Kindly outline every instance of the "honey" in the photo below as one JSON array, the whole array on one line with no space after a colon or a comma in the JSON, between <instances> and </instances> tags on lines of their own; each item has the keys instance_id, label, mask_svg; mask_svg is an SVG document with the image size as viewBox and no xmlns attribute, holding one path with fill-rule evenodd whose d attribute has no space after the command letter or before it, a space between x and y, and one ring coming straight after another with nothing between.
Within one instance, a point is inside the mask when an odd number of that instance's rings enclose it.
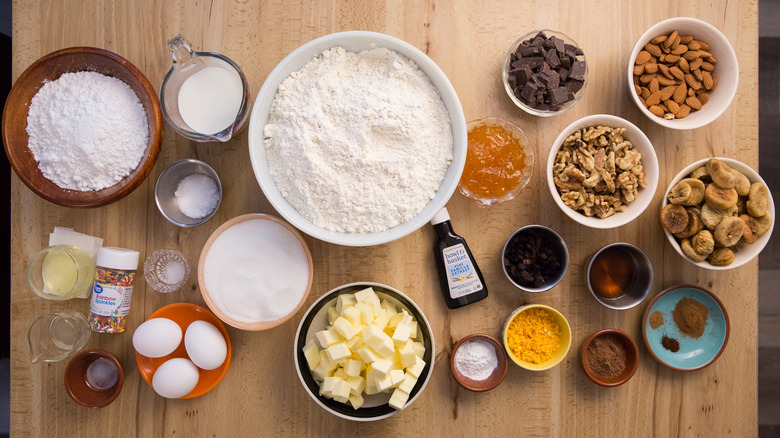
<instances>
[{"instance_id":1,"label":"honey","mask_svg":"<svg viewBox=\"0 0 780 438\"><path fill-rule=\"evenodd\" d=\"M630 253L620 246L613 246L605 249L596 256L590 269L590 285L593 291L599 296L606 299L613 299L622 296L635 280L637 272L635 264Z\"/></svg>"},{"instance_id":2,"label":"honey","mask_svg":"<svg viewBox=\"0 0 780 438\"><path fill-rule=\"evenodd\" d=\"M488 199L495 199L503 197L522 184L524 168L528 165L524 142L511 130L499 124L480 123L468 131L468 151L464 170L460 182L461 186L478 197Z\"/></svg>"}]
</instances>

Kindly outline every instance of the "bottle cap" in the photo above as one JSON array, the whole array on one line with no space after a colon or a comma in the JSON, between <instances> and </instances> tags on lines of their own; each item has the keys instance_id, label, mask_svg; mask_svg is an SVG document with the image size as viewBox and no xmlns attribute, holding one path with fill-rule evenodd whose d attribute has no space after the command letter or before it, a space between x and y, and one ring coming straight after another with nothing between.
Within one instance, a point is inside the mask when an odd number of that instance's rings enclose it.
<instances>
[{"instance_id":1,"label":"bottle cap","mask_svg":"<svg viewBox=\"0 0 780 438\"><path fill-rule=\"evenodd\" d=\"M446 207L444 207L432 218L431 223L432 225L436 225L443 222L450 220L450 216L449 215Z\"/></svg>"},{"instance_id":2,"label":"bottle cap","mask_svg":"<svg viewBox=\"0 0 780 438\"><path fill-rule=\"evenodd\" d=\"M138 251L121 248L111 247L101 247L98 251L96 262L96 265L107 268L125 270L137 270L140 254Z\"/></svg>"}]
</instances>

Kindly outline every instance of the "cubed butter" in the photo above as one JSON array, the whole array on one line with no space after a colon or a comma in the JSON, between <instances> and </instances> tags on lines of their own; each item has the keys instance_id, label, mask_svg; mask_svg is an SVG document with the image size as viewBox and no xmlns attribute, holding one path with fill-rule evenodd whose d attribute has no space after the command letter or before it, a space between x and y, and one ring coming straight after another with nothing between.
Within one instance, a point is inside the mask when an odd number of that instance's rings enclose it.
<instances>
[{"instance_id":1,"label":"cubed butter","mask_svg":"<svg viewBox=\"0 0 780 438\"><path fill-rule=\"evenodd\" d=\"M350 359L346 363L345 372L347 376L354 377L359 376L361 372L362 362Z\"/></svg>"},{"instance_id":2,"label":"cubed butter","mask_svg":"<svg viewBox=\"0 0 780 438\"><path fill-rule=\"evenodd\" d=\"M404 318L407 314L406 310L402 310L402 311L393 315L390 319L388 325L388 327L393 328L395 328Z\"/></svg>"},{"instance_id":3,"label":"cubed butter","mask_svg":"<svg viewBox=\"0 0 780 438\"><path fill-rule=\"evenodd\" d=\"M378 297L372 288L368 286L368 288L362 290L355 293L355 298L357 302L361 302L363 303L370 304L371 301L378 300Z\"/></svg>"},{"instance_id":4,"label":"cubed butter","mask_svg":"<svg viewBox=\"0 0 780 438\"><path fill-rule=\"evenodd\" d=\"M338 334L346 340L352 339L358 332L358 331L351 322L344 318L345 317L340 316L334 321L333 326L330 330L334 330Z\"/></svg>"},{"instance_id":5,"label":"cubed butter","mask_svg":"<svg viewBox=\"0 0 780 438\"><path fill-rule=\"evenodd\" d=\"M340 315L344 309L355 304L357 302L353 294L342 294L337 297L336 312Z\"/></svg>"},{"instance_id":6,"label":"cubed butter","mask_svg":"<svg viewBox=\"0 0 780 438\"><path fill-rule=\"evenodd\" d=\"M414 342L413 345L414 345L415 355L421 358L424 356L426 350L424 344L421 342Z\"/></svg>"},{"instance_id":7,"label":"cubed butter","mask_svg":"<svg viewBox=\"0 0 780 438\"><path fill-rule=\"evenodd\" d=\"M344 309L341 313L342 317L347 319L353 326L361 325L361 313L356 306L352 306Z\"/></svg>"},{"instance_id":8,"label":"cubed butter","mask_svg":"<svg viewBox=\"0 0 780 438\"><path fill-rule=\"evenodd\" d=\"M412 330L412 326L404 321L403 321L397 325L393 333L392 338L393 344L399 347L405 345L409 341Z\"/></svg>"},{"instance_id":9,"label":"cubed butter","mask_svg":"<svg viewBox=\"0 0 780 438\"><path fill-rule=\"evenodd\" d=\"M351 387L348 382L342 379L338 379L334 384L332 390L332 394L334 398L338 397L348 399L350 392Z\"/></svg>"},{"instance_id":10,"label":"cubed butter","mask_svg":"<svg viewBox=\"0 0 780 438\"><path fill-rule=\"evenodd\" d=\"M391 370L389 374L391 378L393 388L398 386L403 382L405 378L405 374L403 370L397 370L393 369L395 370Z\"/></svg>"},{"instance_id":11,"label":"cubed butter","mask_svg":"<svg viewBox=\"0 0 780 438\"><path fill-rule=\"evenodd\" d=\"M351 351L347 346L345 342L339 342L328 347L327 350L329 358L331 362L337 362L350 356L351 356Z\"/></svg>"},{"instance_id":12,"label":"cubed butter","mask_svg":"<svg viewBox=\"0 0 780 438\"><path fill-rule=\"evenodd\" d=\"M392 316L397 313L397 309L396 309L395 305L386 299L382 299L381 302L381 308L385 310L389 317Z\"/></svg>"},{"instance_id":13,"label":"cubed butter","mask_svg":"<svg viewBox=\"0 0 780 438\"><path fill-rule=\"evenodd\" d=\"M304 347L303 352L308 364L310 370L316 368L319 363L320 359L319 349L317 347L313 339L310 339Z\"/></svg>"},{"instance_id":14,"label":"cubed butter","mask_svg":"<svg viewBox=\"0 0 780 438\"><path fill-rule=\"evenodd\" d=\"M363 328L362 334L365 342L375 350L381 357L388 357L392 355L394 351L394 347L393 340L388 335L372 325L368 325Z\"/></svg>"},{"instance_id":15,"label":"cubed butter","mask_svg":"<svg viewBox=\"0 0 780 438\"><path fill-rule=\"evenodd\" d=\"M393 393L388 403L393 408L398 410L402 410L409 398L409 394L400 389L396 388Z\"/></svg>"},{"instance_id":16,"label":"cubed butter","mask_svg":"<svg viewBox=\"0 0 780 438\"><path fill-rule=\"evenodd\" d=\"M322 363L321 362L318 366L311 370L313 375L315 379L322 382L327 377L333 376L332 375L332 371L329 371L324 368Z\"/></svg>"},{"instance_id":17,"label":"cubed butter","mask_svg":"<svg viewBox=\"0 0 780 438\"><path fill-rule=\"evenodd\" d=\"M320 350L320 364L317 366L322 366L326 371L330 373L338 367L338 363L331 361L329 356L326 350Z\"/></svg>"},{"instance_id":18,"label":"cubed butter","mask_svg":"<svg viewBox=\"0 0 780 438\"><path fill-rule=\"evenodd\" d=\"M392 388L393 387L392 383L392 379L389 373L387 375L380 379L376 380L377 387L380 392L388 390Z\"/></svg>"},{"instance_id":19,"label":"cubed butter","mask_svg":"<svg viewBox=\"0 0 780 438\"><path fill-rule=\"evenodd\" d=\"M356 377L349 377L345 380L349 383L350 387L350 395L358 395L362 393L365 387L365 378L358 376Z\"/></svg>"},{"instance_id":20,"label":"cubed butter","mask_svg":"<svg viewBox=\"0 0 780 438\"><path fill-rule=\"evenodd\" d=\"M410 394L416 384L418 380L417 378L413 376L406 372L405 377L402 383L397 387L402 390L408 394Z\"/></svg>"},{"instance_id":21,"label":"cubed butter","mask_svg":"<svg viewBox=\"0 0 780 438\"><path fill-rule=\"evenodd\" d=\"M372 370L377 373L383 377L391 371L393 363L387 359L381 358L372 362Z\"/></svg>"},{"instance_id":22,"label":"cubed butter","mask_svg":"<svg viewBox=\"0 0 780 438\"><path fill-rule=\"evenodd\" d=\"M426 364L426 362L422 359L418 357L418 359L414 365L406 370L407 372L408 373L415 377L419 379L422 372Z\"/></svg>"},{"instance_id":23,"label":"cubed butter","mask_svg":"<svg viewBox=\"0 0 780 438\"><path fill-rule=\"evenodd\" d=\"M336 368L332 375L334 377L338 377L342 379L346 379L348 377L344 371L343 367L340 366Z\"/></svg>"},{"instance_id":24,"label":"cubed butter","mask_svg":"<svg viewBox=\"0 0 780 438\"><path fill-rule=\"evenodd\" d=\"M337 331L331 328L317 332L315 335L319 343L322 348L326 348L340 341Z\"/></svg>"},{"instance_id":25,"label":"cubed butter","mask_svg":"<svg viewBox=\"0 0 780 438\"><path fill-rule=\"evenodd\" d=\"M343 382L343 379L339 377L326 377L320 386L320 394L329 398L332 398L333 394L333 389L336 383L340 381Z\"/></svg>"},{"instance_id":26,"label":"cubed butter","mask_svg":"<svg viewBox=\"0 0 780 438\"><path fill-rule=\"evenodd\" d=\"M404 368L412 367L417 361L417 357L413 342L407 342L398 352L400 356L401 362Z\"/></svg>"},{"instance_id":27,"label":"cubed butter","mask_svg":"<svg viewBox=\"0 0 780 438\"><path fill-rule=\"evenodd\" d=\"M349 402L355 410L359 409L363 404L364 403L364 399L361 394L356 394L358 395L351 395L349 398Z\"/></svg>"},{"instance_id":28,"label":"cubed butter","mask_svg":"<svg viewBox=\"0 0 780 438\"><path fill-rule=\"evenodd\" d=\"M360 312L361 318L361 322L364 324L370 324L375 320L374 309L369 305L363 302L355 304L354 308Z\"/></svg>"},{"instance_id":29,"label":"cubed butter","mask_svg":"<svg viewBox=\"0 0 780 438\"><path fill-rule=\"evenodd\" d=\"M332 324L339 315L335 307L331 306L333 307L329 307L327 311L328 319L329 324Z\"/></svg>"},{"instance_id":30,"label":"cubed butter","mask_svg":"<svg viewBox=\"0 0 780 438\"><path fill-rule=\"evenodd\" d=\"M377 327L378 329L383 331L386 328L389 321L389 318L384 310L379 311L381 312L374 318L373 325Z\"/></svg>"},{"instance_id":31,"label":"cubed butter","mask_svg":"<svg viewBox=\"0 0 780 438\"><path fill-rule=\"evenodd\" d=\"M355 336L345 342L349 348L353 353L357 351L365 345L365 343L362 337L360 336Z\"/></svg>"},{"instance_id":32,"label":"cubed butter","mask_svg":"<svg viewBox=\"0 0 780 438\"><path fill-rule=\"evenodd\" d=\"M375 361L381 357L369 346L367 345L360 348L357 352L362 359L366 363L371 363Z\"/></svg>"}]
</instances>

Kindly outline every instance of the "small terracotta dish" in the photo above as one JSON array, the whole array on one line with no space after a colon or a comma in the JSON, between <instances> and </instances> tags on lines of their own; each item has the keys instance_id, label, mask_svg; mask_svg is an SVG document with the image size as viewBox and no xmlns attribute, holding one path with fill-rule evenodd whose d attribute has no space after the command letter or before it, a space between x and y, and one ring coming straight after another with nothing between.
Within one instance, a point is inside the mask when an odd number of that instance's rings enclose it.
<instances>
[{"instance_id":1,"label":"small terracotta dish","mask_svg":"<svg viewBox=\"0 0 780 438\"><path fill-rule=\"evenodd\" d=\"M72 400L78 404L86 407L95 408L99 408L104 407L112 403L118 396L122 389L124 381L124 369L117 357L106 351L93 349L83 351L79 353L71 359L66 368L64 378L66 391ZM113 363L117 368L118 375L116 383L108 389L100 390L93 389L88 382L87 375L87 371L90 365L95 361L102 358L107 359Z\"/></svg>"},{"instance_id":2,"label":"small terracotta dish","mask_svg":"<svg viewBox=\"0 0 780 438\"><path fill-rule=\"evenodd\" d=\"M68 207L96 207L106 205L125 197L142 184L151 171L159 154L163 130L160 104L154 87L139 69L125 58L106 50L88 47L71 47L48 54L35 62L22 73L9 93L3 113L2 134L7 157L16 174L36 194L53 203ZM123 81L135 92L146 112L149 130L148 142L144 155L135 170L114 185L98 191L78 191L61 188L44 176L28 146L27 121L30 102L45 82L57 80L63 73L90 71L117 78Z\"/></svg>"},{"instance_id":3,"label":"small terracotta dish","mask_svg":"<svg viewBox=\"0 0 780 438\"><path fill-rule=\"evenodd\" d=\"M471 334L459 340L452 349L450 360L450 368L453 376L457 383L468 390L476 392L484 392L496 388L504 379L508 370L508 357L502 345L495 337L485 334ZM463 344L473 340L481 340L491 345L495 350L497 361L497 365L490 376L483 380L474 380L465 376L456 365L455 356L457 351Z\"/></svg>"},{"instance_id":4,"label":"small terracotta dish","mask_svg":"<svg viewBox=\"0 0 780 438\"><path fill-rule=\"evenodd\" d=\"M586 375L594 382L599 385L607 387L613 387L622 385L632 378L638 367L638 358L639 354L637 345L630 335L618 329L603 329L591 335L583 342L581 352L581 363ZM612 378L603 377L592 370L588 365L588 348L593 341L597 338L606 335L610 335L616 337L622 344L626 353L626 364L625 368L621 374Z\"/></svg>"}]
</instances>

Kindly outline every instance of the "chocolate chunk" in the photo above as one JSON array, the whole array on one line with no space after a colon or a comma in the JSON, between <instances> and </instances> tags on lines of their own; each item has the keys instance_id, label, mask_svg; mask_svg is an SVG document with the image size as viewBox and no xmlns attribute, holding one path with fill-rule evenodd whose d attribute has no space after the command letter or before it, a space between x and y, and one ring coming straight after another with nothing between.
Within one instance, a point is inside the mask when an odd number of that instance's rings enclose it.
<instances>
[{"instance_id":1,"label":"chocolate chunk","mask_svg":"<svg viewBox=\"0 0 780 438\"><path fill-rule=\"evenodd\" d=\"M586 70L586 66L585 61L575 61L571 67L570 74L569 72L569 77L574 80L580 81L584 81L585 77Z\"/></svg>"},{"instance_id":2,"label":"chocolate chunk","mask_svg":"<svg viewBox=\"0 0 780 438\"><path fill-rule=\"evenodd\" d=\"M569 76L569 70L566 68L562 68L558 70L558 73L560 77L560 81L562 82L566 82Z\"/></svg>"},{"instance_id":3,"label":"chocolate chunk","mask_svg":"<svg viewBox=\"0 0 780 438\"><path fill-rule=\"evenodd\" d=\"M550 103L553 105L560 105L566 102L568 97L567 93L567 89L561 87L551 91L550 94Z\"/></svg>"},{"instance_id":4,"label":"chocolate chunk","mask_svg":"<svg viewBox=\"0 0 780 438\"><path fill-rule=\"evenodd\" d=\"M565 55L561 57L560 58L561 66L566 69L570 69L571 66L573 61L571 60L574 59L566 55Z\"/></svg>"},{"instance_id":5,"label":"chocolate chunk","mask_svg":"<svg viewBox=\"0 0 780 438\"><path fill-rule=\"evenodd\" d=\"M566 82L565 87L567 90L575 94L583 87L584 81L574 80L570 80Z\"/></svg>"},{"instance_id":6,"label":"chocolate chunk","mask_svg":"<svg viewBox=\"0 0 780 438\"><path fill-rule=\"evenodd\" d=\"M548 75L553 71L550 65L546 63L543 63L541 66L540 73L545 74L543 75Z\"/></svg>"},{"instance_id":7,"label":"chocolate chunk","mask_svg":"<svg viewBox=\"0 0 780 438\"><path fill-rule=\"evenodd\" d=\"M560 81L560 77L558 73L554 71L552 71L547 77L545 85L548 90L553 90L559 87Z\"/></svg>"},{"instance_id":8,"label":"chocolate chunk","mask_svg":"<svg viewBox=\"0 0 780 438\"><path fill-rule=\"evenodd\" d=\"M559 56L563 56L565 52L565 44L563 40L554 36L553 36L549 39L552 41Z\"/></svg>"},{"instance_id":9,"label":"chocolate chunk","mask_svg":"<svg viewBox=\"0 0 780 438\"><path fill-rule=\"evenodd\" d=\"M527 101L531 101L534 97L537 91L538 87L533 81L530 81L525 83L525 84L520 95L521 98Z\"/></svg>"},{"instance_id":10,"label":"chocolate chunk","mask_svg":"<svg viewBox=\"0 0 780 438\"><path fill-rule=\"evenodd\" d=\"M531 69L526 67L526 68L517 71L516 76L517 76L518 84L523 84L528 81L531 80L533 73Z\"/></svg>"},{"instance_id":11,"label":"chocolate chunk","mask_svg":"<svg viewBox=\"0 0 780 438\"><path fill-rule=\"evenodd\" d=\"M558 54L555 50L549 50L545 55L545 64L549 66L549 68L553 69L557 69L560 65L560 60Z\"/></svg>"},{"instance_id":12,"label":"chocolate chunk","mask_svg":"<svg viewBox=\"0 0 780 438\"><path fill-rule=\"evenodd\" d=\"M542 73L537 73L532 76L533 83L534 82L537 86L537 87L541 88L545 87L547 80L548 76L546 74Z\"/></svg>"},{"instance_id":13,"label":"chocolate chunk","mask_svg":"<svg viewBox=\"0 0 780 438\"><path fill-rule=\"evenodd\" d=\"M517 57L528 57L537 55L540 53L538 48L521 44L515 53Z\"/></svg>"},{"instance_id":14,"label":"chocolate chunk","mask_svg":"<svg viewBox=\"0 0 780 438\"><path fill-rule=\"evenodd\" d=\"M567 44L565 44L565 51L568 55L570 52L572 57L580 56L584 54L583 53L581 49L573 45Z\"/></svg>"},{"instance_id":15,"label":"chocolate chunk","mask_svg":"<svg viewBox=\"0 0 780 438\"><path fill-rule=\"evenodd\" d=\"M547 40L543 41L542 47L549 50L554 49L555 49L555 42L550 39L545 39Z\"/></svg>"}]
</instances>

